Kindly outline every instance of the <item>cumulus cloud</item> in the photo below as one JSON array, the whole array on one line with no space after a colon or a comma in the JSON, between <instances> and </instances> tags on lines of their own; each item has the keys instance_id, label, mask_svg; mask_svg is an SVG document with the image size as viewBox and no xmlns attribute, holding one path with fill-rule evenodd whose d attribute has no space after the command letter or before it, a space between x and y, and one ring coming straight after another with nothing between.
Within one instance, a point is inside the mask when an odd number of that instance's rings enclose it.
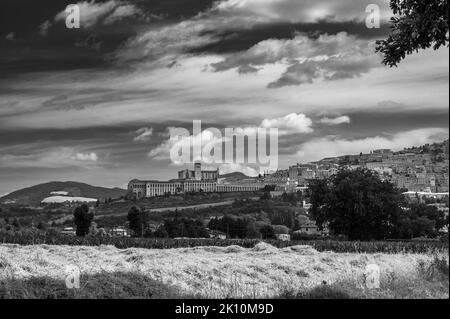
<instances>
[{"instance_id":1,"label":"cumulus cloud","mask_svg":"<svg viewBox=\"0 0 450 319\"><path fill-rule=\"evenodd\" d=\"M97 154L93 152L89 153L76 153L73 157L72 155L71 159L82 161L86 161L97 162L98 158Z\"/></svg>"},{"instance_id":2,"label":"cumulus cloud","mask_svg":"<svg viewBox=\"0 0 450 319\"><path fill-rule=\"evenodd\" d=\"M359 139L348 139L337 136L332 136L314 139L303 144L297 153L297 157L303 162L307 162L321 159L327 157L357 154L361 152L368 153L376 149L385 149L400 150L407 147L422 145L429 143L439 142L448 137L448 130L437 128L426 128L397 133L391 136L376 136Z\"/></svg>"},{"instance_id":3,"label":"cumulus cloud","mask_svg":"<svg viewBox=\"0 0 450 319\"><path fill-rule=\"evenodd\" d=\"M319 120L319 123L327 125L336 125L347 124L351 123L351 120L349 116L341 116L334 118L324 117Z\"/></svg>"},{"instance_id":4,"label":"cumulus cloud","mask_svg":"<svg viewBox=\"0 0 450 319\"><path fill-rule=\"evenodd\" d=\"M144 127L139 129L134 133L138 134L133 140L136 142L145 142L150 140L150 139L153 135L153 128L150 128Z\"/></svg>"},{"instance_id":5,"label":"cumulus cloud","mask_svg":"<svg viewBox=\"0 0 450 319\"><path fill-rule=\"evenodd\" d=\"M142 10L134 5L126 1L116 0L111 0L104 2L98 2L93 1L84 1L76 3L80 9L80 28L90 28L98 24L108 25L122 20L126 18L135 17L143 15ZM54 19L56 22L61 21L65 21L67 14L64 9L56 15Z\"/></svg>"},{"instance_id":6,"label":"cumulus cloud","mask_svg":"<svg viewBox=\"0 0 450 319\"><path fill-rule=\"evenodd\" d=\"M147 156L157 160L166 160L171 158L171 151L178 150L189 150L190 154L189 158L187 158L187 162L194 161L202 161L202 154L194 154L193 145L199 145L204 147L208 145L215 150L218 154L222 154L222 144L225 139L217 134L215 134L210 130L203 130L200 134L184 136L185 137L180 139L177 134L177 128L169 127L168 132L169 138L150 151ZM174 165L183 165L184 163L174 158L172 160Z\"/></svg>"},{"instance_id":7,"label":"cumulus cloud","mask_svg":"<svg viewBox=\"0 0 450 319\"><path fill-rule=\"evenodd\" d=\"M177 128L169 127L163 141L148 153L149 157L156 160L172 160L173 164L178 165L182 165L188 162L202 161L207 164L223 162L223 149L228 151L227 146L231 140L227 134L231 134L241 137L254 137L257 144L257 129L269 129L274 128L278 129L278 135L283 135L305 133L305 134L313 132L313 121L304 114L291 113L283 117L268 119L264 119L259 125L238 127L227 133L226 130L222 130L212 128L204 130L200 133L194 135L185 130L183 138L179 138L180 133ZM249 147L244 138L244 144L238 143L232 146L234 154L245 154L241 157L245 157ZM194 145L200 145L202 153L194 153ZM184 157L186 155L180 154L180 150L186 151L190 152L188 158ZM174 155L174 151L179 153ZM273 134L272 130L269 134ZM223 148L225 142L225 149Z\"/></svg>"},{"instance_id":8,"label":"cumulus cloud","mask_svg":"<svg viewBox=\"0 0 450 319\"><path fill-rule=\"evenodd\" d=\"M300 114L292 113L283 117L271 119L264 119L260 125L260 127L267 128L278 128L280 134L285 135L283 134L296 133L309 133L313 132L312 124L313 124L312 120L304 114Z\"/></svg>"}]
</instances>

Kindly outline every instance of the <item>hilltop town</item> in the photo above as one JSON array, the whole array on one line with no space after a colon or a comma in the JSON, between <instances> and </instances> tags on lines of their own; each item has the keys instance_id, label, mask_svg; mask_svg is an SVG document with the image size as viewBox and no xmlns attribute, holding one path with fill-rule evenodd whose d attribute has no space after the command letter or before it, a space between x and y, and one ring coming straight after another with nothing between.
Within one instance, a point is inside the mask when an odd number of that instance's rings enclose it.
<instances>
[{"instance_id":1,"label":"hilltop town","mask_svg":"<svg viewBox=\"0 0 450 319\"><path fill-rule=\"evenodd\" d=\"M314 162L293 165L286 169L254 178L249 177L231 181L221 179L218 171L203 171L200 163L196 163L193 170L180 171L177 179L166 181L144 181L135 179L129 182L128 191L137 198L141 198L180 194L192 192L218 193L229 192L253 192L269 187L280 193L290 193L306 189L311 181L321 179L329 178L336 174L341 168L352 169L365 168L378 173L382 180L390 181L399 189L410 194L423 193L438 196L448 196L449 188L449 139L441 143L428 144L418 147L406 148L401 151L393 151L389 149L379 149L366 154L347 155L327 158Z\"/></svg>"},{"instance_id":2,"label":"hilltop town","mask_svg":"<svg viewBox=\"0 0 450 319\"><path fill-rule=\"evenodd\" d=\"M366 168L378 173L383 180L387 180L406 192L421 193L449 193L449 139L441 143L428 144L418 147L406 148L401 151L394 151L387 149L375 150L368 154L359 154L325 158L315 162L293 165L286 170L282 170L264 177L264 183L277 185L280 190L284 187L288 190L307 187L311 180L328 178L334 175L341 168L355 169L360 168Z\"/></svg>"}]
</instances>

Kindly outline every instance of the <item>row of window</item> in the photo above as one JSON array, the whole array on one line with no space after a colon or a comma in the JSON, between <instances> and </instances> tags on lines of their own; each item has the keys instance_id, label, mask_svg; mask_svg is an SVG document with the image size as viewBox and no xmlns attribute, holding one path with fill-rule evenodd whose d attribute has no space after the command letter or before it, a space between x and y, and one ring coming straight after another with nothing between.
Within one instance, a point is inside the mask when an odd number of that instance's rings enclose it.
<instances>
[{"instance_id":1,"label":"row of window","mask_svg":"<svg viewBox=\"0 0 450 319\"><path fill-rule=\"evenodd\" d=\"M261 189L263 187L260 185L219 185L215 183L205 183L199 182L197 183L193 183L175 184L150 183L146 184L142 188L142 184L136 184L131 187L136 194L138 190L146 189L147 196L163 195L167 193L173 193L173 194L185 191L186 192L198 191L209 192L222 192L245 191L256 191Z\"/></svg>"}]
</instances>

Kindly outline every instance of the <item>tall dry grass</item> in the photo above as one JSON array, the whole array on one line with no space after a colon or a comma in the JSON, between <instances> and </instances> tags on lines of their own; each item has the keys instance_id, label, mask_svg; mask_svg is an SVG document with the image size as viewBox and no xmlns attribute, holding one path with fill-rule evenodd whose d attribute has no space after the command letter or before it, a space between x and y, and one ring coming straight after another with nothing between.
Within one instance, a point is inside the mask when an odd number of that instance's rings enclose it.
<instances>
[{"instance_id":1,"label":"tall dry grass","mask_svg":"<svg viewBox=\"0 0 450 319\"><path fill-rule=\"evenodd\" d=\"M431 254L366 254L319 252L309 246L295 246L278 249L263 242L252 248L244 248L239 246L219 247L203 247L157 250L136 248L120 249L110 246L87 247L83 246L55 246L47 245L25 246L6 244L0 245L0 297L13 298L37 298L41 297L60 298L180 298L185 296L203 298L302 298L339 296L353 298L449 298L448 277L425 276L425 270L438 259L448 263L448 252L435 256ZM81 271L82 288L78 290L67 290L64 285L66 265L76 265ZM368 264L378 264L381 270L381 289L370 290L365 287L365 269Z\"/></svg>"}]
</instances>

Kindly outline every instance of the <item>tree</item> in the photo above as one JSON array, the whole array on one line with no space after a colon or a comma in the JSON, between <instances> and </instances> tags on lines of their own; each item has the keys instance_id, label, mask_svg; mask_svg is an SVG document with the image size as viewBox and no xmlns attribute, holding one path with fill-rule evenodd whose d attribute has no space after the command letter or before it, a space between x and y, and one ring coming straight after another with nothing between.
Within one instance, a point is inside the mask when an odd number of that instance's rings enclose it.
<instances>
[{"instance_id":1,"label":"tree","mask_svg":"<svg viewBox=\"0 0 450 319\"><path fill-rule=\"evenodd\" d=\"M391 0L390 6L396 16L391 18L391 32L386 40L377 41L376 51L384 55L383 63L391 67L396 66L407 56L420 49L426 49L432 47L436 50L443 46L448 45L449 39L448 32L449 34L449 9L448 0Z\"/></svg>"},{"instance_id":2,"label":"tree","mask_svg":"<svg viewBox=\"0 0 450 319\"><path fill-rule=\"evenodd\" d=\"M273 225L272 227L275 234L289 234L289 228L284 225Z\"/></svg>"},{"instance_id":3,"label":"tree","mask_svg":"<svg viewBox=\"0 0 450 319\"><path fill-rule=\"evenodd\" d=\"M165 228L163 227L165 226L160 226L156 231L154 234L156 238L168 238L169 236L169 235Z\"/></svg>"},{"instance_id":4,"label":"tree","mask_svg":"<svg viewBox=\"0 0 450 319\"><path fill-rule=\"evenodd\" d=\"M260 238L261 236L261 235L257 229L256 224L255 222L249 222L247 225L246 239L247 238L252 238L250 239Z\"/></svg>"},{"instance_id":5,"label":"tree","mask_svg":"<svg viewBox=\"0 0 450 319\"><path fill-rule=\"evenodd\" d=\"M413 203L408 206L408 209L402 212L399 221L398 238L409 239L419 237L436 237L441 229L448 225L448 220L443 212L440 212L435 206L428 206L422 203Z\"/></svg>"},{"instance_id":6,"label":"tree","mask_svg":"<svg viewBox=\"0 0 450 319\"><path fill-rule=\"evenodd\" d=\"M39 222L37 226L38 229L41 230L46 230L47 226L43 221L39 221Z\"/></svg>"},{"instance_id":7,"label":"tree","mask_svg":"<svg viewBox=\"0 0 450 319\"><path fill-rule=\"evenodd\" d=\"M266 185L263 190L264 192L268 192L275 191L276 187L276 185Z\"/></svg>"},{"instance_id":8,"label":"tree","mask_svg":"<svg viewBox=\"0 0 450 319\"><path fill-rule=\"evenodd\" d=\"M274 225L283 225L288 227L289 228L293 228L295 225L295 213L296 212L287 210L277 209L269 214L271 223Z\"/></svg>"},{"instance_id":9,"label":"tree","mask_svg":"<svg viewBox=\"0 0 450 319\"><path fill-rule=\"evenodd\" d=\"M400 192L389 182L380 180L378 175L366 169L349 170L343 169L329 179L311 184L310 187L312 208L311 213L317 224L322 229L327 225L335 234L348 236L349 240L367 240L391 238L396 232L403 198Z\"/></svg>"},{"instance_id":10,"label":"tree","mask_svg":"<svg viewBox=\"0 0 450 319\"><path fill-rule=\"evenodd\" d=\"M88 234L89 233L89 229L94 218L94 212L90 211L89 207L85 204L82 205L77 207L76 207L74 211L74 222L76 226L76 235L82 237Z\"/></svg>"},{"instance_id":11,"label":"tree","mask_svg":"<svg viewBox=\"0 0 450 319\"><path fill-rule=\"evenodd\" d=\"M264 191L264 193L260 196L260 200L270 200L271 198L271 196L270 191Z\"/></svg>"},{"instance_id":12,"label":"tree","mask_svg":"<svg viewBox=\"0 0 450 319\"><path fill-rule=\"evenodd\" d=\"M263 240L264 239L271 239L275 238L275 233L273 227L269 225L268 225L261 227L260 232Z\"/></svg>"},{"instance_id":13,"label":"tree","mask_svg":"<svg viewBox=\"0 0 450 319\"><path fill-rule=\"evenodd\" d=\"M183 237L194 238L208 238L209 234L201 220L196 220L183 218L181 219L165 219L163 228L167 231L169 238Z\"/></svg>"},{"instance_id":14,"label":"tree","mask_svg":"<svg viewBox=\"0 0 450 319\"><path fill-rule=\"evenodd\" d=\"M227 237L232 238L246 238L248 230L248 225L250 221L244 218L237 218L226 214L223 218L214 218L209 221L208 228L214 230L218 230L222 232L227 234Z\"/></svg>"},{"instance_id":15,"label":"tree","mask_svg":"<svg viewBox=\"0 0 450 319\"><path fill-rule=\"evenodd\" d=\"M20 229L21 227L21 225L18 219L16 218L14 218L12 222L12 226L16 227L14 228L16 229Z\"/></svg>"},{"instance_id":16,"label":"tree","mask_svg":"<svg viewBox=\"0 0 450 319\"><path fill-rule=\"evenodd\" d=\"M145 237L144 236L144 234L146 229L148 225L148 216L144 210L143 209L139 209L135 206L134 206L130 208L130 209L127 216L127 219L129 223L129 227L133 232L135 236Z\"/></svg>"},{"instance_id":17,"label":"tree","mask_svg":"<svg viewBox=\"0 0 450 319\"><path fill-rule=\"evenodd\" d=\"M286 202L293 204L297 204L295 203L300 202L303 200L303 195L301 191L297 191L299 192L288 193L284 192L282 195L282 199L285 203Z\"/></svg>"},{"instance_id":18,"label":"tree","mask_svg":"<svg viewBox=\"0 0 450 319\"><path fill-rule=\"evenodd\" d=\"M100 232L98 228L96 223L94 222L92 222L91 226L89 228L89 235L93 236L97 236Z\"/></svg>"}]
</instances>

